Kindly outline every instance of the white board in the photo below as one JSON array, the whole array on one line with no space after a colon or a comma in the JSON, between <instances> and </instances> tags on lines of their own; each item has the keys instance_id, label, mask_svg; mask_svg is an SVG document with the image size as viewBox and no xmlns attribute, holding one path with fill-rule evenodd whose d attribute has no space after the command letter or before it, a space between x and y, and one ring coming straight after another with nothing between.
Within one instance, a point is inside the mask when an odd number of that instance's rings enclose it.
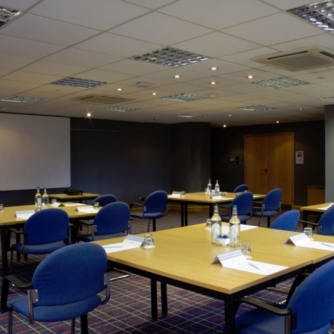
<instances>
[{"instance_id":1,"label":"white board","mask_svg":"<svg viewBox=\"0 0 334 334\"><path fill-rule=\"evenodd\" d=\"M0 113L0 190L15 190L34 189L37 187L55 188L70 187L70 118L40 116Z\"/></svg>"}]
</instances>

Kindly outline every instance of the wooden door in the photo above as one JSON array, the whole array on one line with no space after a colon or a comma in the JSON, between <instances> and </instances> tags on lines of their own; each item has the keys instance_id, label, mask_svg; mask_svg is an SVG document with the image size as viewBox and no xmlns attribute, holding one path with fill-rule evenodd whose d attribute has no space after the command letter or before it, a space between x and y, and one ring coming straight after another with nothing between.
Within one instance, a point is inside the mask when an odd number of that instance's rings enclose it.
<instances>
[{"instance_id":1,"label":"wooden door","mask_svg":"<svg viewBox=\"0 0 334 334\"><path fill-rule=\"evenodd\" d=\"M293 133L275 133L277 134L259 135L245 135L245 183L249 184L249 189L254 193L265 193L274 188L281 188L283 193L282 198L282 203L285 204L293 205L294 183L294 138Z\"/></svg>"}]
</instances>

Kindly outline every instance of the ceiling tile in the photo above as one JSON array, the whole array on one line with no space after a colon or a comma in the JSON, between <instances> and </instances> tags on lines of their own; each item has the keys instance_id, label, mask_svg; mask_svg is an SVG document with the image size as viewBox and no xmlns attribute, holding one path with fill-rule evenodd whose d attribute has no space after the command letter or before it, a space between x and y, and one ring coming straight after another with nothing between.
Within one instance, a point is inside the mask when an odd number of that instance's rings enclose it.
<instances>
[{"instance_id":1,"label":"ceiling tile","mask_svg":"<svg viewBox=\"0 0 334 334\"><path fill-rule=\"evenodd\" d=\"M12 73L5 76L3 79L13 80L27 82L43 84L46 84L56 80L58 80L62 77L58 76L54 76L36 73L27 72L23 71L16 71Z\"/></svg>"},{"instance_id":2,"label":"ceiling tile","mask_svg":"<svg viewBox=\"0 0 334 334\"><path fill-rule=\"evenodd\" d=\"M1 30L2 34L18 37L40 42L64 46L69 46L91 37L99 33L99 31L62 22L29 14L26 14L18 20L14 20L10 25L4 25Z\"/></svg>"},{"instance_id":3,"label":"ceiling tile","mask_svg":"<svg viewBox=\"0 0 334 334\"><path fill-rule=\"evenodd\" d=\"M9 58L8 55L0 53L0 67L4 69L8 69L13 70L18 69L22 67L35 61L35 59L31 58L22 57L11 55Z\"/></svg>"},{"instance_id":4,"label":"ceiling tile","mask_svg":"<svg viewBox=\"0 0 334 334\"><path fill-rule=\"evenodd\" d=\"M260 44L264 46L268 46L293 40L313 36L318 34L322 31L320 29L302 20L287 13L279 13L229 28L223 30L223 32Z\"/></svg>"},{"instance_id":5,"label":"ceiling tile","mask_svg":"<svg viewBox=\"0 0 334 334\"><path fill-rule=\"evenodd\" d=\"M148 10L144 8L118 0L59 0L55 1L51 0L44 0L30 11L32 13L61 21L104 31L134 18L148 12Z\"/></svg>"},{"instance_id":6,"label":"ceiling tile","mask_svg":"<svg viewBox=\"0 0 334 334\"><path fill-rule=\"evenodd\" d=\"M164 6L170 3L175 2L175 0L127 0L127 2L135 4L139 6L140 6L146 7L152 9L156 9L160 7Z\"/></svg>"},{"instance_id":7,"label":"ceiling tile","mask_svg":"<svg viewBox=\"0 0 334 334\"><path fill-rule=\"evenodd\" d=\"M238 1L232 0L223 0L225 1L217 0L212 1L194 0L181 0L159 10L161 12L199 24L216 30L220 30L226 27L232 26L266 16L278 12L279 10L269 5L264 4L259 1L239 0Z\"/></svg>"},{"instance_id":8,"label":"ceiling tile","mask_svg":"<svg viewBox=\"0 0 334 334\"><path fill-rule=\"evenodd\" d=\"M15 9L21 11L27 10L27 9L40 1L41 0L23 0L25 1L19 0L2 0L1 3L2 6L9 8Z\"/></svg>"}]
</instances>

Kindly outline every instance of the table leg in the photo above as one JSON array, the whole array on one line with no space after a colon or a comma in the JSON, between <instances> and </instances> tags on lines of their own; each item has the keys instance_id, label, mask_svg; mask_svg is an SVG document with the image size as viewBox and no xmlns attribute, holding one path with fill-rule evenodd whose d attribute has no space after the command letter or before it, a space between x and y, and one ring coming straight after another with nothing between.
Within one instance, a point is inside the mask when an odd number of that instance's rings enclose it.
<instances>
[{"instance_id":1,"label":"table leg","mask_svg":"<svg viewBox=\"0 0 334 334\"><path fill-rule=\"evenodd\" d=\"M167 284L163 282L161 282L161 297L162 311L162 315L166 315L168 312L168 307L167 290Z\"/></svg>"},{"instance_id":2,"label":"table leg","mask_svg":"<svg viewBox=\"0 0 334 334\"><path fill-rule=\"evenodd\" d=\"M0 230L1 234L1 242L2 262L2 277L4 277L8 275L8 270L7 249L7 240L6 235L7 231L6 230L6 226L1 226ZM7 311L7 302L9 290L9 281L5 279L2 280L1 297L1 301L0 305L1 309L1 313Z\"/></svg>"},{"instance_id":3,"label":"table leg","mask_svg":"<svg viewBox=\"0 0 334 334\"><path fill-rule=\"evenodd\" d=\"M151 314L152 318L157 318L157 281L153 279L151 279Z\"/></svg>"},{"instance_id":4,"label":"table leg","mask_svg":"<svg viewBox=\"0 0 334 334\"><path fill-rule=\"evenodd\" d=\"M224 302L225 314L225 329L224 334L234 334L235 332L235 302L233 296L229 295L225 300Z\"/></svg>"},{"instance_id":5,"label":"table leg","mask_svg":"<svg viewBox=\"0 0 334 334\"><path fill-rule=\"evenodd\" d=\"M184 203L184 223L185 225L183 226L188 226L188 204L186 203Z\"/></svg>"},{"instance_id":6,"label":"table leg","mask_svg":"<svg viewBox=\"0 0 334 334\"><path fill-rule=\"evenodd\" d=\"M210 219L213 215L214 211L214 204L210 204L209 207L209 217Z\"/></svg>"},{"instance_id":7,"label":"table leg","mask_svg":"<svg viewBox=\"0 0 334 334\"><path fill-rule=\"evenodd\" d=\"M181 227L185 226L184 225L184 203L180 203L181 207Z\"/></svg>"}]
</instances>

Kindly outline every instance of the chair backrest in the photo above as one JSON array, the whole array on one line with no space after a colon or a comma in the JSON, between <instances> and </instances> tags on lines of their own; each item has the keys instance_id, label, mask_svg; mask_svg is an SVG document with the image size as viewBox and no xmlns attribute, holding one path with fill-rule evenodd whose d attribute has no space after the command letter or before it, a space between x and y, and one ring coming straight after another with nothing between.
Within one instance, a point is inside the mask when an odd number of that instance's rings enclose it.
<instances>
[{"instance_id":1,"label":"chair backrest","mask_svg":"<svg viewBox=\"0 0 334 334\"><path fill-rule=\"evenodd\" d=\"M329 326L334 314L334 260L331 260L316 270L299 285L293 294L287 306L292 312L296 314L296 328L291 332L295 334L302 333L315 333L317 329ZM327 330L323 330L318 332L327 333Z\"/></svg>"},{"instance_id":2,"label":"chair backrest","mask_svg":"<svg viewBox=\"0 0 334 334\"><path fill-rule=\"evenodd\" d=\"M325 211L319 220L320 229L319 233L325 235L333 235L334 233L334 205L332 205Z\"/></svg>"},{"instance_id":3,"label":"chair backrest","mask_svg":"<svg viewBox=\"0 0 334 334\"><path fill-rule=\"evenodd\" d=\"M34 289L38 289L39 296L38 301L34 306L46 306L63 305L75 303L86 300L100 292L104 289L104 281L103 277L107 267L107 258L105 250L99 245L90 243L79 243L65 247L54 252L47 257L39 264L34 273L32 280L32 285Z\"/></svg>"},{"instance_id":4,"label":"chair backrest","mask_svg":"<svg viewBox=\"0 0 334 334\"><path fill-rule=\"evenodd\" d=\"M64 211L58 208L49 208L37 212L30 217L27 221L24 226L25 244L30 245L45 244L60 241L68 238L69 219L68 214Z\"/></svg>"},{"instance_id":5,"label":"chair backrest","mask_svg":"<svg viewBox=\"0 0 334 334\"><path fill-rule=\"evenodd\" d=\"M253 193L249 192L243 192L245 193L240 193L239 195L235 197L231 203L231 210L234 205L238 206L237 207L237 212L238 216L245 215L251 215L252 211L253 195Z\"/></svg>"},{"instance_id":6,"label":"chair backrest","mask_svg":"<svg viewBox=\"0 0 334 334\"><path fill-rule=\"evenodd\" d=\"M91 203L98 202L100 207L104 207L106 205L117 201L117 197L111 194L106 194L101 196L100 196L96 198Z\"/></svg>"},{"instance_id":7,"label":"chair backrest","mask_svg":"<svg viewBox=\"0 0 334 334\"><path fill-rule=\"evenodd\" d=\"M291 210L286 212L281 215L271 224L270 228L275 229L290 231L295 231L299 220L300 218L300 212L297 210Z\"/></svg>"},{"instance_id":8,"label":"chair backrest","mask_svg":"<svg viewBox=\"0 0 334 334\"><path fill-rule=\"evenodd\" d=\"M275 211L279 210L281 206L282 190L278 188L276 188L271 190L266 194L266 195L264 199L263 198L264 211Z\"/></svg>"},{"instance_id":9,"label":"chair backrest","mask_svg":"<svg viewBox=\"0 0 334 334\"><path fill-rule=\"evenodd\" d=\"M243 192L248 190L248 185L246 184L240 184L242 185L238 185L233 191L233 193Z\"/></svg>"},{"instance_id":10,"label":"chair backrest","mask_svg":"<svg viewBox=\"0 0 334 334\"><path fill-rule=\"evenodd\" d=\"M144 212L147 213L154 213L163 212L161 213L167 212L167 203L168 197L167 192L160 190L153 192L145 199L144 206Z\"/></svg>"},{"instance_id":11,"label":"chair backrest","mask_svg":"<svg viewBox=\"0 0 334 334\"><path fill-rule=\"evenodd\" d=\"M94 220L94 225L96 225L96 234L111 234L120 233L125 231L129 229L130 212L130 208L128 204L123 202L118 201L113 203L108 204L99 210Z\"/></svg>"}]
</instances>

